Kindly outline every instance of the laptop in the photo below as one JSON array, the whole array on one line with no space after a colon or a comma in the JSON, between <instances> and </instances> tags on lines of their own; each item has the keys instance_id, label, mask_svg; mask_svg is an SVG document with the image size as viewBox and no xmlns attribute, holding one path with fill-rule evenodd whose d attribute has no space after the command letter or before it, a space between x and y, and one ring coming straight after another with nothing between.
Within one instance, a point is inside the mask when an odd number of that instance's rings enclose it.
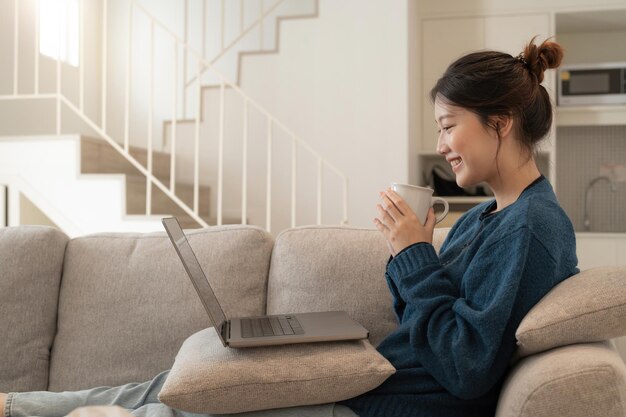
<instances>
[{"instance_id":1,"label":"laptop","mask_svg":"<svg viewBox=\"0 0 626 417\"><path fill-rule=\"evenodd\" d=\"M235 348L317 342L364 339L368 337L369 333L364 327L354 320L344 311L332 311L235 318L228 319L225 315L218 300L176 218L172 217L162 219L163 224L172 243L183 264L186 271L223 345Z\"/></svg>"}]
</instances>

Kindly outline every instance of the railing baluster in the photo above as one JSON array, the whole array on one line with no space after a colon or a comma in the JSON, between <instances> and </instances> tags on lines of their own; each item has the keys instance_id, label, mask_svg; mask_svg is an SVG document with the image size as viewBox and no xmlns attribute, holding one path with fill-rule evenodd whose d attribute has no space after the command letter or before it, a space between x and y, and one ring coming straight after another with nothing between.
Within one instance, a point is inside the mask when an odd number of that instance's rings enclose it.
<instances>
[{"instance_id":1,"label":"railing baluster","mask_svg":"<svg viewBox=\"0 0 626 417\"><path fill-rule=\"evenodd\" d=\"M217 62L228 51L256 27L257 23L261 22L264 18L268 16L282 4L286 0L279 0L273 5L271 7L264 11L262 15L257 18L254 22L247 26L243 33L242 33L225 46L225 50L212 57L208 62L207 68L213 69L211 66ZM190 80L185 82L185 88L189 87L195 82L195 78L192 77Z\"/></svg>"},{"instance_id":2,"label":"railing baluster","mask_svg":"<svg viewBox=\"0 0 626 417\"><path fill-rule=\"evenodd\" d=\"M84 113L84 74L84 67L85 63L84 56L84 13L84 0L79 0L78 4L79 34L79 67L79 109ZM68 37L68 43L69 41L69 35Z\"/></svg>"},{"instance_id":3,"label":"railing baluster","mask_svg":"<svg viewBox=\"0 0 626 417\"><path fill-rule=\"evenodd\" d=\"M261 16L262 16L259 24L260 32L260 37L259 35L260 43L260 50L263 50L264 44L264 20L263 16L264 8L264 1L260 0Z\"/></svg>"},{"instance_id":4,"label":"railing baluster","mask_svg":"<svg viewBox=\"0 0 626 417\"><path fill-rule=\"evenodd\" d=\"M207 10L207 0L202 0L202 4L201 27L201 37L202 35L201 44L201 54L203 59L206 59L207 55L207 41L206 43L207 36L206 32Z\"/></svg>"},{"instance_id":5,"label":"railing baluster","mask_svg":"<svg viewBox=\"0 0 626 417\"><path fill-rule=\"evenodd\" d=\"M195 125L195 131L194 152L195 156L194 161L194 193L193 200L194 212L197 216L199 212L199 144L200 130L201 104L202 93L201 89L200 76L202 69L201 68L202 64L200 60L198 60L197 77L197 83L198 87L197 90L198 94L197 99L197 107Z\"/></svg>"},{"instance_id":6,"label":"railing baluster","mask_svg":"<svg viewBox=\"0 0 626 417\"><path fill-rule=\"evenodd\" d=\"M14 57L13 66L14 74L13 85L13 95L18 96L18 88L19 76L18 78L19 70L19 26L19 1L15 0L14 3Z\"/></svg>"},{"instance_id":7,"label":"railing baluster","mask_svg":"<svg viewBox=\"0 0 626 417\"><path fill-rule=\"evenodd\" d=\"M219 119L218 159L218 182L217 205L217 225L222 225L223 207L223 185L224 177L223 173L224 169L224 119L225 115L224 108L224 82L222 81L220 85L220 96Z\"/></svg>"},{"instance_id":8,"label":"railing baluster","mask_svg":"<svg viewBox=\"0 0 626 417\"><path fill-rule=\"evenodd\" d=\"M225 40L225 2L226 1L222 0L220 2L220 14L221 18L220 31L220 52L224 50Z\"/></svg>"},{"instance_id":9,"label":"railing baluster","mask_svg":"<svg viewBox=\"0 0 626 417\"><path fill-rule=\"evenodd\" d=\"M152 193L159 188L202 225L207 225L200 217L200 138L203 101L201 77L207 68L214 71L220 82L217 205L217 224L223 224L224 206L226 125L225 114L226 88L231 89L243 99L242 171L242 224L248 224L248 173L249 105L256 106L267 118L266 230L272 231L272 217L273 137L275 128L283 130L292 137L291 186L291 227L296 227L297 207L298 153L301 147L317 159L317 223L321 224L324 216L323 207L324 198L325 166L336 172L343 181L343 223L347 224L348 212L348 181L345 176L276 120L236 86L228 82L210 63L203 59L209 52L205 33L209 31L206 16L210 11L207 0L203 0L203 54L197 53L177 36L148 14L150 18L148 120L146 165L140 164L130 155L130 128L132 114L132 87L135 82L134 78L133 45L136 8L144 10L141 5L130 0L128 8L128 60L126 68L124 139L124 148L106 133L107 116L108 50L107 44L108 0L102 1L102 39L101 122L99 127L84 114L88 104L87 73L85 51L89 48L85 41L87 4L86 0L78 0L80 56L79 69L78 105L68 100L63 94L63 76L64 66L61 60L69 41L64 33L65 27L59 25L56 66L56 93L49 94L49 99L56 99L56 123L57 135L62 131L62 104L66 105L71 112L76 114L105 139L146 177L146 214L150 215L152 211ZM156 83L159 69L156 61L157 53L156 24L174 40L174 58L172 78L170 185L166 187L154 174L154 125L157 108L156 100L158 92ZM181 108L178 103L179 86L182 80L183 86L194 72L197 84L197 103L193 102L193 90L187 104L187 93L184 88L180 93L183 97L182 116L186 117L186 104L191 109L197 107L195 118L193 211L175 195L176 173L177 122ZM14 0L15 8L13 17L15 22L13 94L5 96L12 100L20 99L19 73L20 13L19 0ZM35 22L34 81L34 97L44 97L40 93L39 56L40 36L39 29L40 11L37 7L33 18ZM221 46L223 50L226 40L226 2L221 0ZM261 10L261 44L264 48L265 25L264 16L274 10L274 4L265 11L264 2L260 0ZM240 32L245 26L245 1L240 0L239 20ZM178 64L180 45L184 45L183 78ZM189 20L188 11L188 0L185 0L185 21ZM193 72L194 58L198 60L197 69Z\"/></svg>"},{"instance_id":10,"label":"railing baluster","mask_svg":"<svg viewBox=\"0 0 626 417\"><path fill-rule=\"evenodd\" d=\"M146 215L150 215L152 211L151 205L152 195L153 158L152 152L153 144L153 126L154 104L154 38L155 34L154 27L154 20L151 19L149 52L150 53L149 64L149 97L148 126L148 136L147 159L147 169L149 174L146 179Z\"/></svg>"},{"instance_id":11,"label":"railing baluster","mask_svg":"<svg viewBox=\"0 0 626 417\"><path fill-rule=\"evenodd\" d=\"M295 137L292 137L292 168L291 166L292 173L291 196L291 228L296 227L296 207L297 175L297 143Z\"/></svg>"},{"instance_id":12,"label":"railing baluster","mask_svg":"<svg viewBox=\"0 0 626 417\"><path fill-rule=\"evenodd\" d=\"M188 0L184 0L184 38L183 61L183 67L182 78L183 82L182 101L182 118L185 119L187 114L186 107L187 109L187 78L188 44Z\"/></svg>"},{"instance_id":13,"label":"railing baluster","mask_svg":"<svg viewBox=\"0 0 626 417\"><path fill-rule=\"evenodd\" d=\"M240 6L239 4L240 12L239 32L240 35L243 32L244 28L244 0L240 0Z\"/></svg>"},{"instance_id":14,"label":"railing baluster","mask_svg":"<svg viewBox=\"0 0 626 417\"><path fill-rule=\"evenodd\" d=\"M176 169L175 164L176 160L175 156L176 152L176 140L177 120L178 76L178 43L175 39L174 44L173 77L173 101L171 131L171 145L170 168L170 191L175 194L175 185Z\"/></svg>"},{"instance_id":15,"label":"railing baluster","mask_svg":"<svg viewBox=\"0 0 626 417\"><path fill-rule=\"evenodd\" d=\"M320 225L322 224L322 192L323 170L322 172L323 166L323 162L321 158L318 158L317 181L317 224Z\"/></svg>"},{"instance_id":16,"label":"railing baluster","mask_svg":"<svg viewBox=\"0 0 626 417\"><path fill-rule=\"evenodd\" d=\"M57 92L56 105L56 121L57 135L61 135L61 81L61 50L62 30L62 26L59 21L58 28L58 42L57 49L56 72L56 88Z\"/></svg>"},{"instance_id":17,"label":"railing baluster","mask_svg":"<svg viewBox=\"0 0 626 417\"><path fill-rule=\"evenodd\" d=\"M130 118L131 96L131 81L132 61L133 17L133 2L129 0L129 11L128 52L126 74L125 111L125 119L124 142L124 149L126 153L129 153L129 144L130 140L129 136L130 132Z\"/></svg>"},{"instance_id":18,"label":"railing baluster","mask_svg":"<svg viewBox=\"0 0 626 417\"><path fill-rule=\"evenodd\" d=\"M243 105L243 142L242 146L243 150L242 163L242 224L247 224L247 155L248 151L247 147L248 137L248 104L247 99L244 98Z\"/></svg>"},{"instance_id":19,"label":"railing baluster","mask_svg":"<svg viewBox=\"0 0 626 417\"><path fill-rule=\"evenodd\" d=\"M102 43L102 91L101 95L102 99L101 104L101 120L102 130L106 132L107 128L107 81L108 73L107 69L108 61L108 50L107 52L108 44L107 40L108 34L108 4L107 0L103 0L102 19L103 34Z\"/></svg>"},{"instance_id":20,"label":"railing baluster","mask_svg":"<svg viewBox=\"0 0 626 417\"><path fill-rule=\"evenodd\" d=\"M271 231L271 206L272 208L271 200L272 186L271 188L272 176L272 119L268 116L267 133L267 173L266 196L266 229L268 232Z\"/></svg>"},{"instance_id":21,"label":"railing baluster","mask_svg":"<svg viewBox=\"0 0 626 417\"><path fill-rule=\"evenodd\" d=\"M37 95L39 94L39 69L40 31L40 18L39 1L37 0L35 3L35 8L34 12L35 18L35 39L34 62L34 94Z\"/></svg>"}]
</instances>

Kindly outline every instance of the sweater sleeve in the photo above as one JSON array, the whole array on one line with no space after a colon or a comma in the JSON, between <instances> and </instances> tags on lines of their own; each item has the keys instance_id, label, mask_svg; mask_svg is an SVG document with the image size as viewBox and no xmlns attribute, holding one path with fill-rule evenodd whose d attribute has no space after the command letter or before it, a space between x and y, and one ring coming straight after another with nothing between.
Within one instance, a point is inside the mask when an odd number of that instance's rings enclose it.
<instances>
[{"instance_id":1,"label":"sweater sleeve","mask_svg":"<svg viewBox=\"0 0 626 417\"><path fill-rule=\"evenodd\" d=\"M524 286L525 276L530 274L528 266L533 263L533 271L540 264L547 274L554 272L554 260L541 244L527 228L520 228L494 243L479 249L465 271L460 288L453 283L446 269L441 263L432 245L416 245L392 260L388 265L387 274L389 280L395 283L399 295L406 304L401 320L401 326L408 326L410 344L420 362L439 383L455 396L466 399L476 398L486 393L505 373L515 346L514 332L525 312L515 311L528 309L527 300L520 301L520 288Z\"/></svg>"},{"instance_id":2,"label":"sweater sleeve","mask_svg":"<svg viewBox=\"0 0 626 417\"><path fill-rule=\"evenodd\" d=\"M393 299L393 305L394 311L398 320L401 321L403 316L406 305L405 301L401 297L396 285L390 278L388 274L385 274L387 283ZM427 244L427 242L419 242L413 244L406 248L396 255L396 257L409 250L416 245ZM391 255L387 263L387 268L391 262L395 258Z\"/></svg>"}]
</instances>

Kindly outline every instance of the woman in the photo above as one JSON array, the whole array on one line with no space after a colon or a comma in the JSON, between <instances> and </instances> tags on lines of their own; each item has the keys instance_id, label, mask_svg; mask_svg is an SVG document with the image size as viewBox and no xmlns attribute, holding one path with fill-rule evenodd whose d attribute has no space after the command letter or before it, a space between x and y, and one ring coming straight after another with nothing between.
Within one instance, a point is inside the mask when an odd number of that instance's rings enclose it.
<instances>
[{"instance_id":1,"label":"woman","mask_svg":"<svg viewBox=\"0 0 626 417\"><path fill-rule=\"evenodd\" d=\"M502 382L516 346L514 333L522 318L552 287L577 272L574 233L571 223L559 204L550 184L537 169L533 154L538 143L550 131L552 110L548 94L541 84L546 69L558 67L562 58L560 45L546 41L537 47L532 40L519 57L492 51L472 53L454 62L431 91L439 133L438 152L450 162L459 186L464 188L485 181L494 192L495 200L478 205L463 215L451 229L438 255L432 245L435 217L431 208L424 226L402 199L390 189L382 193L375 225L385 236L392 256L387 266L386 276L400 326L377 347L394 365L398 371L375 390L342 403L249 413L249 417L342 416L425 416L493 416ZM73 393L22 393L0 398L6 417L29 415L64 415L76 407L87 404L116 404L135 410L134 415L166 415L183 414L159 404L156 397L167 373L163 373L150 382L109 389L101 388Z\"/></svg>"},{"instance_id":2,"label":"woman","mask_svg":"<svg viewBox=\"0 0 626 417\"><path fill-rule=\"evenodd\" d=\"M345 403L361 416L494 416L502 381L516 347L515 332L523 316L556 284L578 272L573 226L558 202L550 184L537 169L534 155L538 142L548 134L552 120L552 108L547 91L540 85L546 69L559 67L563 54L559 44L547 41L538 46L532 40L518 57L492 51L472 53L459 59L450 66L431 91L439 133L437 150L451 164L458 186L467 187L485 181L494 192L495 200L483 203L466 212L452 227L438 255L431 244L435 221L431 207L424 227L401 198L390 189L382 193L375 224L388 241L393 258L388 263L386 276L400 326L378 346L378 350L392 362L398 371L374 391Z\"/></svg>"}]
</instances>

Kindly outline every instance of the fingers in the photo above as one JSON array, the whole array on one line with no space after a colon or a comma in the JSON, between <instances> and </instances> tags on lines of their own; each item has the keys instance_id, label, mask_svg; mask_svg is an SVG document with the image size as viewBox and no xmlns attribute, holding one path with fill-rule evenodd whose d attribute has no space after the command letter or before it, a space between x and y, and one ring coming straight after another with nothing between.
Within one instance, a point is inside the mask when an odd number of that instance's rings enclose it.
<instances>
[{"instance_id":1,"label":"fingers","mask_svg":"<svg viewBox=\"0 0 626 417\"><path fill-rule=\"evenodd\" d=\"M386 236L389 231L389 228L380 221L380 219L376 218L374 218L373 222L376 228Z\"/></svg>"},{"instance_id":2,"label":"fingers","mask_svg":"<svg viewBox=\"0 0 626 417\"><path fill-rule=\"evenodd\" d=\"M387 209L380 204L376 204L376 208L379 214L378 220L384 225L388 228L396 222L396 219L391 215Z\"/></svg>"},{"instance_id":3,"label":"fingers","mask_svg":"<svg viewBox=\"0 0 626 417\"><path fill-rule=\"evenodd\" d=\"M388 201L392 204L396 211L398 211L401 215L405 215L408 213L407 209L408 207L404 199L394 191L390 187L383 193L384 197L384 201Z\"/></svg>"},{"instance_id":4,"label":"fingers","mask_svg":"<svg viewBox=\"0 0 626 417\"><path fill-rule=\"evenodd\" d=\"M436 218L434 208L430 206L429 211L427 216L427 220L425 226L425 227L430 230L435 228L434 227L436 222Z\"/></svg>"},{"instance_id":5,"label":"fingers","mask_svg":"<svg viewBox=\"0 0 626 417\"><path fill-rule=\"evenodd\" d=\"M389 214L396 222L404 215L404 211L399 208L398 204L393 200L393 196L389 194L389 190L379 193L381 200L381 205ZM397 202L403 201L396 193L395 197Z\"/></svg>"}]
</instances>

